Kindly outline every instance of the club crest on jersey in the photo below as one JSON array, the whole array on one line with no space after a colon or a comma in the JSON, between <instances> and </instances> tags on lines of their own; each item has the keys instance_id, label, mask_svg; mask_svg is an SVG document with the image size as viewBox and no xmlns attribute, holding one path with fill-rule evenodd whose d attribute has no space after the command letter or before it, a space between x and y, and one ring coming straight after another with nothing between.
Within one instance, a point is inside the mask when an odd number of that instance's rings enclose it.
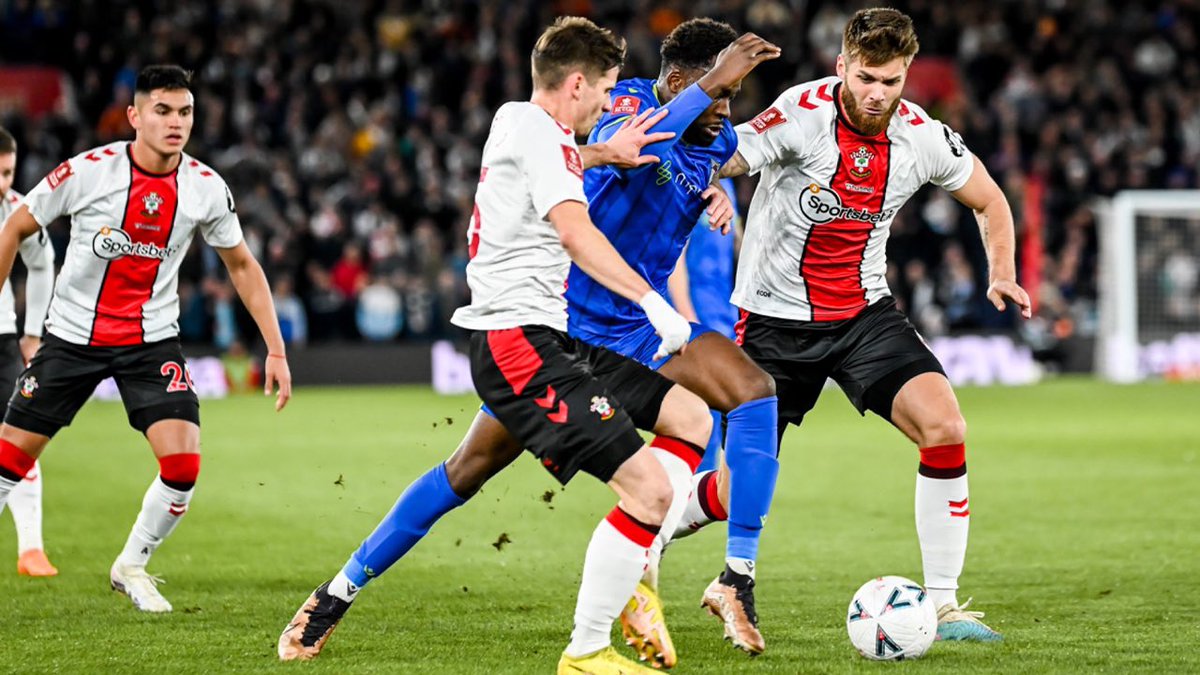
<instances>
[{"instance_id":1,"label":"club crest on jersey","mask_svg":"<svg viewBox=\"0 0 1200 675\"><path fill-rule=\"evenodd\" d=\"M141 215L148 218L154 218L158 217L160 208L164 201L162 197L155 192L152 192L142 197L143 205L143 209Z\"/></svg>"},{"instance_id":2,"label":"club crest on jersey","mask_svg":"<svg viewBox=\"0 0 1200 675\"><path fill-rule=\"evenodd\" d=\"M39 386L36 377L29 375L22 379L20 392L25 399L31 399Z\"/></svg>"},{"instance_id":3,"label":"club crest on jersey","mask_svg":"<svg viewBox=\"0 0 1200 675\"><path fill-rule=\"evenodd\" d=\"M590 411L599 415L601 420L606 421L612 418L615 414L615 409L609 403L606 397L598 396L593 396L591 402Z\"/></svg>"},{"instance_id":4,"label":"club crest on jersey","mask_svg":"<svg viewBox=\"0 0 1200 675\"><path fill-rule=\"evenodd\" d=\"M849 155L853 165L849 170L850 175L858 180L863 180L870 176L871 172L870 163L875 156L866 146L859 146L856 150Z\"/></svg>"}]
</instances>

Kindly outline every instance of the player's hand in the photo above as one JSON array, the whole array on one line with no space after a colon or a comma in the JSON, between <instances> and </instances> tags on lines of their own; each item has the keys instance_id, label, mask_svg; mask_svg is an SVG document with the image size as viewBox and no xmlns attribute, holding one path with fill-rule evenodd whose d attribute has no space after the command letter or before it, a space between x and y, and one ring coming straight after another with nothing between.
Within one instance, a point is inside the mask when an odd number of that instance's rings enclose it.
<instances>
[{"instance_id":1,"label":"player's hand","mask_svg":"<svg viewBox=\"0 0 1200 675\"><path fill-rule=\"evenodd\" d=\"M716 184L711 184L701 195L701 199L708 202L706 209L709 219L709 226L710 230L720 229L722 235L728 235L731 230L734 214L732 202L722 187Z\"/></svg>"},{"instance_id":2,"label":"player's hand","mask_svg":"<svg viewBox=\"0 0 1200 675\"><path fill-rule=\"evenodd\" d=\"M654 155L642 155L640 150L647 145L675 138L675 132L649 132L649 130L670 112L667 108L657 109L651 108L636 116L626 120L605 144L608 148L608 164L623 169L628 169L659 162L660 158Z\"/></svg>"},{"instance_id":3,"label":"player's hand","mask_svg":"<svg viewBox=\"0 0 1200 675\"><path fill-rule=\"evenodd\" d=\"M987 291L986 296L999 311L1004 311L1006 307L1005 300L1011 301L1019 307L1023 318L1029 319L1032 315L1031 301L1026 291L1013 280L1001 279L992 282Z\"/></svg>"},{"instance_id":4,"label":"player's hand","mask_svg":"<svg viewBox=\"0 0 1200 675\"><path fill-rule=\"evenodd\" d=\"M267 355L264 370L264 395L270 396L274 388L278 384L278 393L275 404L276 412L280 411L286 406L292 395L292 379L286 357L279 355Z\"/></svg>"},{"instance_id":5,"label":"player's hand","mask_svg":"<svg viewBox=\"0 0 1200 675\"><path fill-rule=\"evenodd\" d=\"M19 340L19 348L25 364L28 365L40 347L42 341L40 336L24 335Z\"/></svg>"},{"instance_id":6,"label":"player's hand","mask_svg":"<svg viewBox=\"0 0 1200 675\"><path fill-rule=\"evenodd\" d=\"M778 58L781 53L780 47L752 33L745 33L718 54L714 67L698 81L702 89L711 96L716 93L734 88L752 70L762 62Z\"/></svg>"},{"instance_id":7,"label":"player's hand","mask_svg":"<svg viewBox=\"0 0 1200 675\"><path fill-rule=\"evenodd\" d=\"M691 325L686 319L673 309L661 295L654 291L650 291L641 299L640 304L658 335L663 339L652 359L657 361L673 353L683 353L691 337Z\"/></svg>"}]
</instances>

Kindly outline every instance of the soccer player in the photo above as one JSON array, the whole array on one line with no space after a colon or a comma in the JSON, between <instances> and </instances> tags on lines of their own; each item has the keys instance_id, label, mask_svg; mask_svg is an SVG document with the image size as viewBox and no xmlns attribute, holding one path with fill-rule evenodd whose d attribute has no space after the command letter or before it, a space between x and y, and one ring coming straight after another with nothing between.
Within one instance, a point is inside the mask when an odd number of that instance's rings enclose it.
<instances>
[{"instance_id":1,"label":"soccer player","mask_svg":"<svg viewBox=\"0 0 1200 675\"><path fill-rule=\"evenodd\" d=\"M589 171L584 179L593 219L630 265L642 270L657 290L666 294L669 277L709 197L717 193L716 173L736 149L737 137L729 120L731 99L739 92L742 80L756 65L779 56L779 48L751 33L739 37L728 24L701 18L682 23L662 42L659 78L622 80L614 89L612 111L601 119L590 139L605 142L625 120L645 109L664 105L671 112L653 130L677 132L677 137L647 146L643 152L661 157L659 164L631 169L607 166ZM724 569L703 592L703 605L723 623L725 636L738 648L755 655L765 649L754 604L754 579L759 540L776 479L776 400L773 380L729 339L705 324L693 324L688 350L676 356L656 360L654 330L639 306L596 284L577 266L568 279L570 334L637 360L699 395L710 408L727 416L728 500L720 500L721 486L714 471L695 475L687 506L674 536L692 532L691 523L729 516ZM669 667L676 659L657 595L658 558L653 556L644 581L621 620L625 635L646 657ZM720 213L710 214L725 230L733 210L725 198Z\"/></svg>"},{"instance_id":2,"label":"soccer player","mask_svg":"<svg viewBox=\"0 0 1200 675\"><path fill-rule=\"evenodd\" d=\"M23 240L18 250L28 271L25 290L26 307L23 335L18 339L14 292L7 280L0 291L0 382L15 383L26 364L37 350L40 343L54 282L54 250L44 233ZM58 572L45 553L42 532L42 504L43 482L40 464L35 462L31 471L13 488L7 503L17 530L18 546L17 574L35 577L56 576ZM16 141L6 129L0 128L0 223L19 206L22 196L11 188L14 180L17 148Z\"/></svg>"},{"instance_id":3,"label":"soccer player","mask_svg":"<svg viewBox=\"0 0 1200 675\"><path fill-rule=\"evenodd\" d=\"M707 212L703 213L693 229L668 281L671 302L680 314L693 323L702 324L731 340L736 339L735 327L738 317L738 309L729 301L733 287L736 241L742 235L736 195L736 188L732 179L724 178L719 183L729 199L733 218L729 233L714 225ZM697 468L697 474L716 470L720 461L723 433L713 433L702 462ZM714 430L719 431L723 424L723 414L713 410ZM691 527L691 522L681 523Z\"/></svg>"},{"instance_id":4,"label":"soccer player","mask_svg":"<svg viewBox=\"0 0 1200 675\"><path fill-rule=\"evenodd\" d=\"M161 469L147 492L127 542L110 569L111 587L126 594L140 611L167 612L172 609L145 568L151 556L188 510L200 465L199 405L178 340L177 272L197 228L223 261L231 280L262 333L268 349L265 371L265 394L278 384L275 408L280 411L291 396L291 379L266 277L244 243L231 192L216 172L183 152L192 130L194 102L189 87L190 73L176 66L155 65L144 68L136 79L134 100L127 113L136 138L95 148L60 164L27 195L23 203L0 227L0 278L7 279L20 244L63 215L71 215L71 233L67 253L50 306L45 341L17 382L0 433L0 508L6 503L14 487L27 475L53 435L70 422L101 380L115 377L132 427L145 435Z\"/></svg>"},{"instance_id":5,"label":"soccer player","mask_svg":"<svg viewBox=\"0 0 1200 675\"><path fill-rule=\"evenodd\" d=\"M685 347L691 326L629 266L590 221L583 186L584 163L573 137L587 134L605 109L624 55L624 42L584 18L559 18L537 41L532 57L534 91L530 102L508 102L497 111L484 150L470 237L468 275L473 301L455 313L453 323L471 331L470 352L474 384L486 407L512 436L511 447L528 448L563 485L581 470L609 484L620 503L597 525L587 550L571 639L559 662L558 673L654 673L617 653L610 645L611 628L642 575L651 548L670 524L676 490L685 488L711 431L707 409L699 398L634 361L568 337L564 284L572 261L608 287L644 308L660 336L659 357ZM284 660L315 658L361 588L399 559L442 513L465 500L449 481L449 462L415 482L342 570L309 597L279 639L279 655ZM643 442L635 427L652 428L659 434L649 446ZM463 444L481 432L477 419Z\"/></svg>"},{"instance_id":6,"label":"soccer player","mask_svg":"<svg viewBox=\"0 0 1200 675\"><path fill-rule=\"evenodd\" d=\"M955 132L900 96L918 43L910 18L897 10L876 8L857 11L846 25L836 75L790 88L754 120L738 126L739 148L722 174L762 173L749 210L733 300L742 310L738 331L744 350L776 378L781 433L787 423L799 425L816 402L827 377L834 378L860 413L870 410L895 426L919 448L915 510L926 587L938 607L940 639L992 641L1001 637L959 603L956 592L964 561L970 516L964 442L966 426L953 391L939 362L891 298L885 277L885 246L890 224L900 207L927 182L942 187L974 212L987 251L990 284L986 296L999 311L1012 301L1026 319L1031 315L1029 296L1015 281L1013 216L1000 188Z\"/></svg>"}]
</instances>

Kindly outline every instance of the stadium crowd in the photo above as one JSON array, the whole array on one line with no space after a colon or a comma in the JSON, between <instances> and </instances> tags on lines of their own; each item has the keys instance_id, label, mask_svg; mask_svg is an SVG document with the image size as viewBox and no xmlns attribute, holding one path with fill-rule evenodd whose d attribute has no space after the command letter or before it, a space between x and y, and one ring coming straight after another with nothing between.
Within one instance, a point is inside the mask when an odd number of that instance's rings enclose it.
<instances>
[{"instance_id":1,"label":"stadium crowd","mask_svg":"<svg viewBox=\"0 0 1200 675\"><path fill-rule=\"evenodd\" d=\"M95 145L132 136L124 116L136 73L143 64L172 61L193 69L198 119L188 151L219 169L233 188L248 241L272 280L284 333L291 342L343 339L427 339L455 334L447 318L467 298L465 238L484 140L494 111L502 102L529 97L528 52L539 30L557 14L585 14L628 39L627 76L654 76L659 40L684 18L710 15L780 44L784 57L758 69L734 105L734 122L749 119L789 86L832 73L842 27L854 10L874 2L826 3L778 0L479 2L456 0L333 2L318 0L99 1L9 0L0 3L0 62L56 66L68 75L72 91L61 111L38 118L22 115L0 98L0 123L14 132L21 147L17 189L27 190L64 158ZM1193 2L1123 3L1082 0L961 0L953 4L916 0L892 4L913 16L922 45L904 94L955 128L1005 188L1017 217L1022 281L1037 299L1046 337L1093 325L1097 278L1094 199L1124 188L1197 188L1200 169L1200 6ZM900 212L889 245L891 287L925 333L1011 327L1014 313L996 314L985 300L986 263L972 215L940 190L929 190ZM181 285L183 339L229 347L253 332L212 252L197 245L188 256ZM738 191L744 209L754 182L744 179ZM83 27L109 26L103 35Z\"/></svg>"}]
</instances>

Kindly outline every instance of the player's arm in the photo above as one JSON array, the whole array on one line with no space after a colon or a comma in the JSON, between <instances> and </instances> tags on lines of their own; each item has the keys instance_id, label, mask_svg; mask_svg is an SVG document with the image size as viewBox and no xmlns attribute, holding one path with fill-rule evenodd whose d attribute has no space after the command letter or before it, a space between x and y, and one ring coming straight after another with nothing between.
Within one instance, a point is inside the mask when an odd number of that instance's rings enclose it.
<instances>
[{"instance_id":1,"label":"player's arm","mask_svg":"<svg viewBox=\"0 0 1200 675\"><path fill-rule=\"evenodd\" d=\"M232 284L257 325L267 346L268 353L264 370L264 394L269 395L274 385L278 383L278 395L276 399L276 411L282 410L291 397L291 377L286 358L286 349L274 307L272 295L264 272L243 240L232 248L215 248L229 273Z\"/></svg>"},{"instance_id":2,"label":"player's arm","mask_svg":"<svg viewBox=\"0 0 1200 675\"><path fill-rule=\"evenodd\" d=\"M583 272L608 289L640 305L663 341L655 358L682 351L690 337L691 325L681 316L651 287L647 281L629 266L600 230L594 226L583 203L578 201L562 201L550 209L547 217L556 229L561 243L571 259Z\"/></svg>"},{"instance_id":3,"label":"player's arm","mask_svg":"<svg viewBox=\"0 0 1200 675\"><path fill-rule=\"evenodd\" d=\"M622 123L613 122L614 132L604 141L579 147L584 169L600 166L609 165L625 169L658 162L659 157L642 153L642 149L648 144L671 139L676 135L674 131L649 131L667 115L669 110L665 108L657 110L651 108L635 117L626 117Z\"/></svg>"},{"instance_id":4,"label":"player's arm","mask_svg":"<svg viewBox=\"0 0 1200 675\"><path fill-rule=\"evenodd\" d=\"M30 361L40 345L45 321L52 296L54 281L54 249L46 237L45 231L42 230L25 239L20 246L19 251L27 270L25 290L25 302L26 308L23 334L19 341L19 347L25 362Z\"/></svg>"},{"instance_id":5,"label":"player's arm","mask_svg":"<svg viewBox=\"0 0 1200 675\"><path fill-rule=\"evenodd\" d=\"M1006 298L1020 307L1022 317L1031 318L1031 305L1028 293L1016 283L1014 218L1004 193L978 158L974 156L971 176L961 188L950 193L960 202L973 210L986 250L989 269L989 285L986 296L998 310L1004 311Z\"/></svg>"},{"instance_id":6,"label":"player's arm","mask_svg":"<svg viewBox=\"0 0 1200 675\"><path fill-rule=\"evenodd\" d=\"M37 233L40 227L26 205L22 205L8 217L0 228L0 283L9 278L18 251L23 240Z\"/></svg>"},{"instance_id":7,"label":"player's arm","mask_svg":"<svg viewBox=\"0 0 1200 675\"><path fill-rule=\"evenodd\" d=\"M745 175L749 170L749 164L739 151L735 151L733 155L721 168L718 175L719 178L727 178Z\"/></svg>"},{"instance_id":8,"label":"player's arm","mask_svg":"<svg viewBox=\"0 0 1200 675\"><path fill-rule=\"evenodd\" d=\"M690 279L686 264L687 244L685 246L677 260L675 268L668 279L668 288L672 304L681 315L690 322L698 322L699 320L690 296Z\"/></svg>"},{"instance_id":9,"label":"player's arm","mask_svg":"<svg viewBox=\"0 0 1200 675\"><path fill-rule=\"evenodd\" d=\"M722 235L728 235L732 226L735 213L733 202L719 181L719 176L714 175L711 183L701 194L701 200L707 204L706 213L709 219L709 230L715 230L720 229Z\"/></svg>"}]
</instances>

